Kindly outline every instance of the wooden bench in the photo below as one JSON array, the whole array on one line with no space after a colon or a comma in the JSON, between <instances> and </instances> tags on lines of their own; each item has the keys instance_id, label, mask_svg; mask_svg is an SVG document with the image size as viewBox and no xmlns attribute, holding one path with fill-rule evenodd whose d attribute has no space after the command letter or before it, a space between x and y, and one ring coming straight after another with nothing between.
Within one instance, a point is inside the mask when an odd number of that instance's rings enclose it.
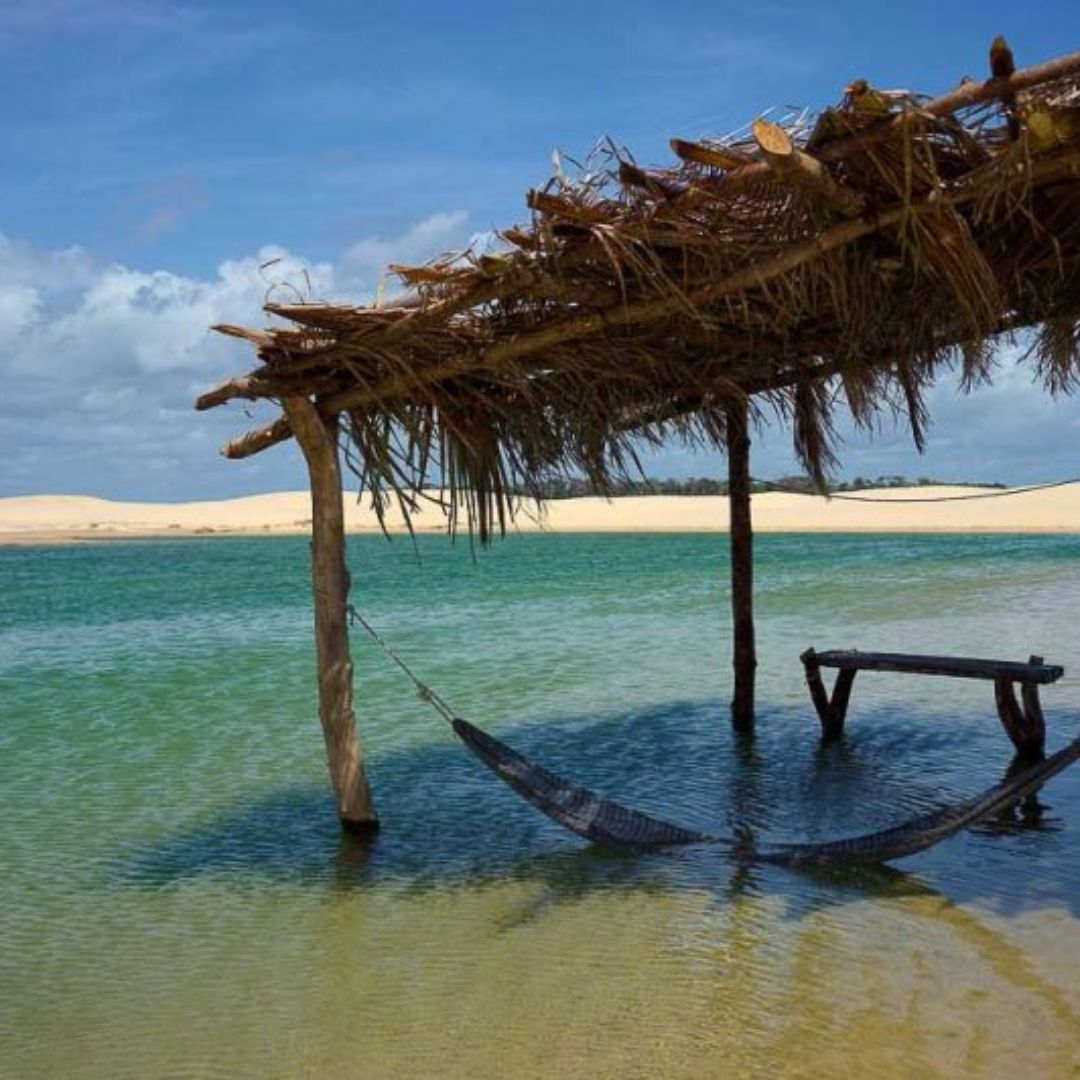
<instances>
[{"instance_id":1,"label":"wooden bench","mask_svg":"<svg viewBox=\"0 0 1080 1080\"><path fill-rule=\"evenodd\" d=\"M1006 661L971 658L834 650L818 653L812 647L801 655L812 700L821 722L823 741L830 741L842 735L855 674L861 670L880 671L993 680L996 707L1004 729L1020 753L1030 757L1041 757L1044 753L1045 725L1037 687L1055 682L1064 674L1064 667L1044 663L1041 656L1031 656L1028 662ZM831 696L826 690L821 675L821 667L837 668L838 672ZM1016 683L1020 685L1020 704L1015 693Z\"/></svg>"}]
</instances>

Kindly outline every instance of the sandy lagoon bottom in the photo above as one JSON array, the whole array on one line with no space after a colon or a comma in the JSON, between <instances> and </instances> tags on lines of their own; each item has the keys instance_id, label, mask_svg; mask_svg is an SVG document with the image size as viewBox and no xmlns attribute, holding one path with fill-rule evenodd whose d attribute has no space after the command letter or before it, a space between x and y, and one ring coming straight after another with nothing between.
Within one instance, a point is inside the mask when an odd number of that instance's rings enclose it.
<instances>
[{"instance_id":1,"label":"sandy lagoon bottom","mask_svg":"<svg viewBox=\"0 0 1080 1080\"><path fill-rule=\"evenodd\" d=\"M0 550L0 851L0 1071L12 1076L555 1076L1076 1075L1080 1055L1080 774L1062 776L1026 807L894 868L811 876L775 869L737 869L709 846L631 859L587 850L493 782L366 646L356 648L361 717L385 829L372 846L341 838L327 803L311 676L305 542L289 538ZM757 739L738 744L728 731L724 539L704 536L537 536L516 538L471 562L467 548L423 537L418 561L410 545L357 537L350 546L358 600L462 713L591 787L673 820L717 831L741 821L774 838L826 838L883 826L996 782L1010 761L987 684L860 675L846 742L820 751L796 656L808 644L1024 657L1034 651L1066 666L1067 678L1044 694L1053 747L1076 734L1080 537L763 537L759 545L762 715Z\"/></svg>"}]
</instances>

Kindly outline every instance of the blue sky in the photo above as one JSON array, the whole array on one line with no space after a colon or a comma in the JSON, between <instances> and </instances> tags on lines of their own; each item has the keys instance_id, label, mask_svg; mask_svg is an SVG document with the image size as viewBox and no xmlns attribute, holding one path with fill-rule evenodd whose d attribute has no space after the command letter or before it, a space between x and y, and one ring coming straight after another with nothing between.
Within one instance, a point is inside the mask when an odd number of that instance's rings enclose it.
<instances>
[{"instance_id":1,"label":"blue sky","mask_svg":"<svg viewBox=\"0 0 1080 1080\"><path fill-rule=\"evenodd\" d=\"M986 48L996 32L1006 33L1022 66L1080 47L1080 12L1074 3L882 4L515 2L190 3L143 0L0 0L0 85L5 99L6 152L0 159L0 419L0 496L45 491L156 499L212 497L302 485L297 453L288 446L241 464L219 460L216 445L250 422L242 410L192 413L194 393L248 363L245 350L206 332L214 320L259 323L268 280L259 263L277 255L274 279L310 281L316 296L364 299L376 287L386 261L422 260L490 228L524 219L523 192L548 176L553 147L578 156L605 134L627 145L642 163L667 161L669 135L725 134L771 105L825 106L854 78L937 93L986 70ZM935 389L929 453L919 460L903 432L886 423L872 438L851 435L844 452L845 474L893 472L1025 481L1071 474L1080 405L1047 401L1028 388L1029 376L1004 357L999 386L960 401L951 384ZM649 463L655 475L718 474L723 461L672 446ZM770 429L759 436L755 472L770 476L794 469L787 433Z\"/></svg>"}]
</instances>

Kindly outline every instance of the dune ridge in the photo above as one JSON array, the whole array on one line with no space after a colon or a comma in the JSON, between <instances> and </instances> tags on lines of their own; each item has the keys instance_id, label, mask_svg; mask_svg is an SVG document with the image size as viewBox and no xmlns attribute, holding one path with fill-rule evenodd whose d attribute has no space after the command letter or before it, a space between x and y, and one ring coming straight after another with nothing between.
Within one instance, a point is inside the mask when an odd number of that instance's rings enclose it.
<instances>
[{"instance_id":1,"label":"dune ridge","mask_svg":"<svg viewBox=\"0 0 1080 1080\"><path fill-rule=\"evenodd\" d=\"M996 489L939 487L869 490L857 494L881 500L874 503L781 493L756 494L753 498L754 525L757 532L983 532L1080 533L1080 484L1001 497L943 502L910 502L904 500L966 496ZM174 503L120 502L86 496L40 495L0 498L0 544L66 542L90 540L223 535L301 535L310 531L310 497L304 490L221 500ZM538 514L535 504L523 503L513 528L519 532L727 532L729 503L724 496L630 496L609 501L590 497L548 501ZM377 533L380 527L368 500L351 497L346 502L346 525L349 533ZM425 504L412 520L413 528L420 533L444 532L447 520L437 506ZM406 531L397 509L388 514L391 532Z\"/></svg>"}]
</instances>

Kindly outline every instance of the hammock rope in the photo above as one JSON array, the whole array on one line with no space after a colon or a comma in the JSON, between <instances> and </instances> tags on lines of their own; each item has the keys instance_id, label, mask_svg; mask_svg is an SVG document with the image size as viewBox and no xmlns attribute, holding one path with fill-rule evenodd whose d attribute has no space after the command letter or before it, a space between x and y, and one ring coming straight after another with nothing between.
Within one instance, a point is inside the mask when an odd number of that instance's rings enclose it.
<instances>
[{"instance_id":1,"label":"hammock rope","mask_svg":"<svg viewBox=\"0 0 1080 1080\"><path fill-rule=\"evenodd\" d=\"M807 868L882 862L911 855L937 844L1038 790L1048 780L1080 758L1080 737L1061 750L986 791L981 796L922 815L899 826L870 834L819 843L758 843L749 827L738 827L729 839L681 827L600 797L588 789L560 777L457 715L443 697L425 683L352 604L345 604L350 623L359 625L415 686L419 697L435 709L473 754L515 792L555 822L591 842L626 851L640 852L696 843L722 844L736 860Z\"/></svg>"},{"instance_id":2,"label":"hammock rope","mask_svg":"<svg viewBox=\"0 0 1080 1080\"><path fill-rule=\"evenodd\" d=\"M887 504L939 503L1009 497L1062 487L1080 483L1080 477L1021 487L946 496L921 496L906 498L885 498L847 493L823 492L825 498L832 500ZM756 479L752 482L758 484L773 492L814 497L820 497L820 493L799 489L770 481Z\"/></svg>"},{"instance_id":3,"label":"hammock rope","mask_svg":"<svg viewBox=\"0 0 1080 1080\"><path fill-rule=\"evenodd\" d=\"M346 603L346 609L350 623L360 625L395 665L399 667L415 686L420 699L428 703L449 723L453 724L458 717L445 700L433 689L421 680L400 656L382 637L378 632L351 603Z\"/></svg>"}]
</instances>

